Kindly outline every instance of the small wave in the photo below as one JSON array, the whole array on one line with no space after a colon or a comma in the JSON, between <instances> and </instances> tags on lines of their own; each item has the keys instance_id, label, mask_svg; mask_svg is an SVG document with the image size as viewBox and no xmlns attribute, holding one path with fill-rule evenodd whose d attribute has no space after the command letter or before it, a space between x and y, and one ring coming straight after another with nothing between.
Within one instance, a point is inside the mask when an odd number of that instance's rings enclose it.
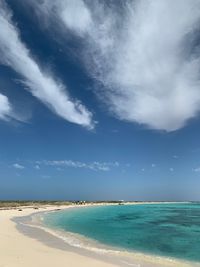
<instances>
[{"instance_id":1,"label":"small wave","mask_svg":"<svg viewBox=\"0 0 200 267\"><path fill-rule=\"evenodd\" d=\"M60 239L70 246L79 248L94 252L100 254L118 254L122 252L123 251L112 249L112 248L97 242L81 235L70 232L69 232L62 230L48 227L47 225L44 225L44 217L43 219L44 212L41 216L41 214L36 214L31 216L31 219L25 222L20 222L21 225L27 225L30 227L37 228L42 230Z\"/></svg>"}]
</instances>

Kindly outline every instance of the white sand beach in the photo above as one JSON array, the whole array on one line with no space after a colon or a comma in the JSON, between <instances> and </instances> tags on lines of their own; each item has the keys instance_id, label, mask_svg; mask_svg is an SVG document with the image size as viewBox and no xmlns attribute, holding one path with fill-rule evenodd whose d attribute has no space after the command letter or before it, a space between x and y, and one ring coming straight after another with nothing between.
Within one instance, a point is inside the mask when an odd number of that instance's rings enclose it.
<instances>
[{"instance_id":1,"label":"white sand beach","mask_svg":"<svg viewBox=\"0 0 200 267\"><path fill-rule=\"evenodd\" d=\"M84 267L114 267L114 265L107 263L88 257L80 255L75 253L64 251L54 248L45 245L37 240L28 237L22 234L16 229L15 224L11 219L16 216L25 216L35 212L34 208L26 208L21 211L15 210L0 210L0 267L46 267L44 266L53 267L57 266ZM49 207L43 211L55 209L55 207Z\"/></svg>"}]
</instances>

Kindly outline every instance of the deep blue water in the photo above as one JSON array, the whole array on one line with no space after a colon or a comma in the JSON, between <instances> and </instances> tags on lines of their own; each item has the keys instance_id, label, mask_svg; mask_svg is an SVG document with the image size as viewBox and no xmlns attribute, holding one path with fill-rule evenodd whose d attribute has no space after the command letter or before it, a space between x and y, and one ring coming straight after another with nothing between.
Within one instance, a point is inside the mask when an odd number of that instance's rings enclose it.
<instances>
[{"instance_id":1,"label":"deep blue water","mask_svg":"<svg viewBox=\"0 0 200 267\"><path fill-rule=\"evenodd\" d=\"M200 204L162 204L140 205L103 206L95 207L88 207L73 209L46 214L44 217L44 223L56 228L80 234L93 239L102 243L108 245L131 251L131 250L172 257L196 261L200 262Z\"/></svg>"}]
</instances>

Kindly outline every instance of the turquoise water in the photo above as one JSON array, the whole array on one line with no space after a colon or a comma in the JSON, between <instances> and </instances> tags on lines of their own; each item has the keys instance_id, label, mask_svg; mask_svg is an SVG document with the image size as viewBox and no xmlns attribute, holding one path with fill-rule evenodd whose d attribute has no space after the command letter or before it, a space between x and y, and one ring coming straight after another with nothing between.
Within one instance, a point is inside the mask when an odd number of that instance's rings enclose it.
<instances>
[{"instance_id":1,"label":"turquoise water","mask_svg":"<svg viewBox=\"0 0 200 267\"><path fill-rule=\"evenodd\" d=\"M104 244L116 247L125 250L131 251L131 250L158 255L196 261L200 262L200 204L153 204L149 205L130 205L87 207L73 209L46 214L44 217L44 223L51 227L80 234L100 242Z\"/></svg>"}]
</instances>

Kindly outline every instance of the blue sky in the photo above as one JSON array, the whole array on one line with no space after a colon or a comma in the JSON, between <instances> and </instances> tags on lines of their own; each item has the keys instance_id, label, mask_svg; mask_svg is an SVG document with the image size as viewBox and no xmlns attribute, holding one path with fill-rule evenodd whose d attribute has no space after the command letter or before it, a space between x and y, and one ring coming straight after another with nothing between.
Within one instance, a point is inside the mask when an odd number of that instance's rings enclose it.
<instances>
[{"instance_id":1,"label":"blue sky","mask_svg":"<svg viewBox=\"0 0 200 267\"><path fill-rule=\"evenodd\" d=\"M177 0L172 3L157 1L108 1L75 0L45 1L33 0L26 1L18 0L8 0L0 2L0 154L0 199L81 199L96 200L107 199L144 200L200 200L199 192L200 184L200 120L199 116L200 104L200 95L199 72L200 67L199 36L200 1L183 1ZM181 10L180 22L177 17Z\"/></svg>"}]
</instances>

